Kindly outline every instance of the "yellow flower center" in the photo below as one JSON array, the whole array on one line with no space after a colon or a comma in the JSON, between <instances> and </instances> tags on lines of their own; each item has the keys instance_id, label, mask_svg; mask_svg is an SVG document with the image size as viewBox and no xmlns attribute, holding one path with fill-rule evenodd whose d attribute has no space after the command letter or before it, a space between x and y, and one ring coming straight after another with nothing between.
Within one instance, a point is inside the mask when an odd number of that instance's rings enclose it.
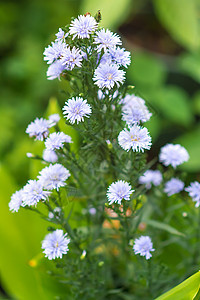
<instances>
[{"instance_id":1,"label":"yellow flower center","mask_svg":"<svg viewBox=\"0 0 200 300\"><path fill-rule=\"evenodd\" d=\"M108 80L111 80L112 78L112 74L109 74L108 76Z\"/></svg>"},{"instance_id":2,"label":"yellow flower center","mask_svg":"<svg viewBox=\"0 0 200 300\"><path fill-rule=\"evenodd\" d=\"M139 141L139 138L135 137L136 136L131 135L131 140L134 141Z\"/></svg>"}]
</instances>

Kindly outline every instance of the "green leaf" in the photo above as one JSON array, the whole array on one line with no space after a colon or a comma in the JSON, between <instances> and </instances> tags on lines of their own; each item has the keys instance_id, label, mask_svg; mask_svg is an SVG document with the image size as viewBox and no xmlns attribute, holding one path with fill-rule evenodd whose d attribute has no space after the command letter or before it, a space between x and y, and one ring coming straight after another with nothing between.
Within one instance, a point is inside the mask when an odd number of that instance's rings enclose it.
<instances>
[{"instance_id":1,"label":"green leaf","mask_svg":"<svg viewBox=\"0 0 200 300\"><path fill-rule=\"evenodd\" d=\"M155 10L156 8L156 13L161 22L169 32L176 41L185 47L189 49L193 50L197 49L200 45L198 17L198 10L196 6L195 0L163 0L154 0Z\"/></svg>"},{"instance_id":2,"label":"green leaf","mask_svg":"<svg viewBox=\"0 0 200 300\"><path fill-rule=\"evenodd\" d=\"M133 62L128 69L127 72L128 77L130 77L132 81L136 86L138 85L142 85L147 86L151 88L154 88L163 84L166 78L166 69L164 65L159 59L152 55L148 53L140 52L134 52L133 61Z\"/></svg>"},{"instance_id":3,"label":"green leaf","mask_svg":"<svg viewBox=\"0 0 200 300\"><path fill-rule=\"evenodd\" d=\"M144 222L148 225L161 230L164 230L172 234L180 236L185 236L184 234L178 231L178 230L171 226L162 222L157 221L153 220L144 220Z\"/></svg>"},{"instance_id":4,"label":"green leaf","mask_svg":"<svg viewBox=\"0 0 200 300\"><path fill-rule=\"evenodd\" d=\"M192 107L190 104L189 99L186 93L181 89L175 86L165 86L167 87L156 90L150 95L149 100L167 119L177 124L179 124L187 127L188 126L193 122L193 118Z\"/></svg>"},{"instance_id":5,"label":"green leaf","mask_svg":"<svg viewBox=\"0 0 200 300\"><path fill-rule=\"evenodd\" d=\"M200 53L198 52L196 53L186 53L180 56L179 59L179 65L181 70L185 73L189 75L198 82L200 82Z\"/></svg>"},{"instance_id":6,"label":"green leaf","mask_svg":"<svg viewBox=\"0 0 200 300\"><path fill-rule=\"evenodd\" d=\"M200 271L199 271L193 275L177 286L164 294L155 299L156 300L190 300L194 299L198 300L195 297L199 291L200 287Z\"/></svg>"},{"instance_id":7,"label":"green leaf","mask_svg":"<svg viewBox=\"0 0 200 300\"><path fill-rule=\"evenodd\" d=\"M200 161L199 157L200 149L200 124L197 124L195 128L191 131L181 136L177 139L172 142L180 144L186 148L190 156L190 158L187 162L180 166L179 167L180 169L191 172L199 171L200 169Z\"/></svg>"},{"instance_id":8,"label":"green leaf","mask_svg":"<svg viewBox=\"0 0 200 300\"><path fill-rule=\"evenodd\" d=\"M80 9L81 13L85 13L90 12L93 16L98 12L96 11L100 10L102 16L102 20L101 21L100 26L106 27L113 28L120 25L121 24L126 20L130 12L132 1L130 0L108 0L110 1L104 0L82 0Z\"/></svg>"}]
</instances>

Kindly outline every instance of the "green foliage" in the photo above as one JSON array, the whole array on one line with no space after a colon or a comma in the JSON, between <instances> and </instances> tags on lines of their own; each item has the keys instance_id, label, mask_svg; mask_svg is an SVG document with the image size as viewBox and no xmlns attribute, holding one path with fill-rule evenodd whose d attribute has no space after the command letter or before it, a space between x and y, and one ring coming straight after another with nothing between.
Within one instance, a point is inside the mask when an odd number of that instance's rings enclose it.
<instances>
[{"instance_id":1,"label":"green foliage","mask_svg":"<svg viewBox=\"0 0 200 300\"><path fill-rule=\"evenodd\" d=\"M199 33L199 27L198 18L197 5L195 0L189 0L191 1L185 0L180 1L178 0L164 0L166 1L158 0L154 0L156 11L160 21L178 42L185 47L191 50L195 50L199 48L200 44Z\"/></svg>"},{"instance_id":2,"label":"green foliage","mask_svg":"<svg viewBox=\"0 0 200 300\"><path fill-rule=\"evenodd\" d=\"M181 299L179 300L200 299L196 297L198 292L199 292L200 286L200 271L199 271L174 288L156 299L157 300L172 300Z\"/></svg>"}]
</instances>

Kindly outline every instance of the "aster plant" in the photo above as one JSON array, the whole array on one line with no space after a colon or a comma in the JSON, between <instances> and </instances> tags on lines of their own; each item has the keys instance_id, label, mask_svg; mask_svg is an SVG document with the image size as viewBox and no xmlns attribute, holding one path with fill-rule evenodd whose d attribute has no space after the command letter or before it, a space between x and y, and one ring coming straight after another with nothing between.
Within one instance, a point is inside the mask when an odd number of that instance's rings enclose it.
<instances>
[{"instance_id":1,"label":"aster plant","mask_svg":"<svg viewBox=\"0 0 200 300\"><path fill-rule=\"evenodd\" d=\"M59 29L55 40L44 51L44 60L48 65L47 80L57 79L66 83L66 101L62 106L63 116L55 114L46 119L37 118L27 126L26 134L43 144L43 155L27 153L28 158L38 159L44 164L36 179L30 179L25 186L13 194L9 203L9 211L16 212L21 209L30 209L40 214L50 224L48 233L42 242L42 248L45 258L56 262L61 283L69 285L69 295L64 299L130 299L127 297L150 299L162 292L157 284L160 269L153 273L149 262L155 259L159 263L159 243L156 238L154 231L147 228L147 224L158 226L162 214L159 209L167 198L182 193L187 200L187 191L198 208L200 201L200 190L198 182L194 182L184 190L182 174L175 169L190 158L186 149L180 145L168 144L162 147L159 156L160 165L156 159L149 161L148 152L152 146L151 134L143 124L151 119L152 113L144 99L133 92L133 86L127 86L125 81L126 69L131 63L131 53L123 48L119 35L101 27L99 13L94 17L88 13L74 18L69 25ZM70 135L70 127L76 131L79 142L77 146ZM64 120L68 126L61 132L59 126L60 118ZM179 231L162 225L161 227L175 234ZM157 221L152 222L153 211ZM40 211L40 205L44 206L45 210ZM141 234L145 230L145 235Z\"/></svg>"}]
</instances>

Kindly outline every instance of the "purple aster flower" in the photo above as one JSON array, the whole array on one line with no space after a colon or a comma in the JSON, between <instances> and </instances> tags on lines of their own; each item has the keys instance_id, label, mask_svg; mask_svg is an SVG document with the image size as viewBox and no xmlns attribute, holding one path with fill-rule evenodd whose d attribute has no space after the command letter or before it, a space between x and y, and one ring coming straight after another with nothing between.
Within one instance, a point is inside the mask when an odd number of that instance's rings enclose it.
<instances>
[{"instance_id":1,"label":"purple aster flower","mask_svg":"<svg viewBox=\"0 0 200 300\"><path fill-rule=\"evenodd\" d=\"M116 46L117 45L121 45L122 43L119 36L115 33L113 33L108 29L105 30L104 28L102 29L96 33L96 37L94 39L94 44L97 44L97 52L101 52L101 51L103 48L105 52L106 50Z\"/></svg>"},{"instance_id":2,"label":"purple aster flower","mask_svg":"<svg viewBox=\"0 0 200 300\"><path fill-rule=\"evenodd\" d=\"M127 124L131 125L140 123L141 122L145 122L149 120L152 115L149 111L145 104L145 101L139 97L137 97L134 95L126 95L126 97L121 101L122 105L122 119L127 122Z\"/></svg>"},{"instance_id":3,"label":"purple aster flower","mask_svg":"<svg viewBox=\"0 0 200 300\"><path fill-rule=\"evenodd\" d=\"M43 187L39 181L33 180L29 180L27 184L24 186L22 196L22 206L24 206L29 205L27 206L35 205L41 200L47 200L47 199L50 194L50 192L46 191L43 190Z\"/></svg>"},{"instance_id":4,"label":"purple aster flower","mask_svg":"<svg viewBox=\"0 0 200 300\"><path fill-rule=\"evenodd\" d=\"M139 151L144 152L144 148L145 149L149 150L151 146L151 138L148 131L145 127L143 128L137 125L133 125L132 127L129 127L129 130L125 128L125 129L121 131L118 137L118 141L120 146L125 150L128 151L132 148L133 151Z\"/></svg>"},{"instance_id":5,"label":"purple aster flower","mask_svg":"<svg viewBox=\"0 0 200 300\"><path fill-rule=\"evenodd\" d=\"M53 163L57 162L58 158L58 157L55 151L46 149L44 149L43 154L43 160L45 160L47 162Z\"/></svg>"},{"instance_id":6,"label":"purple aster flower","mask_svg":"<svg viewBox=\"0 0 200 300\"><path fill-rule=\"evenodd\" d=\"M190 197L191 197L194 202L196 202L195 207L199 207L200 205L200 183L196 181L189 184L191 185L187 187L186 186L185 191L187 191L188 192Z\"/></svg>"},{"instance_id":7,"label":"purple aster flower","mask_svg":"<svg viewBox=\"0 0 200 300\"><path fill-rule=\"evenodd\" d=\"M63 230L59 229L57 229L51 233L47 234L42 242L42 249L44 249L43 253L45 253L45 257L46 257L50 260L57 258L62 258L62 255L67 253L69 249L68 246L69 242L70 244L70 239L65 237L67 236L67 232L65 235L63 231Z\"/></svg>"},{"instance_id":8,"label":"purple aster flower","mask_svg":"<svg viewBox=\"0 0 200 300\"><path fill-rule=\"evenodd\" d=\"M122 180L118 180L118 181L112 183L109 187L107 191L107 193L108 201L110 205L114 203L122 204L121 203L122 199L126 200L130 200L130 196L134 191L135 190L131 190L131 185L127 182Z\"/></svg>"},{"instance_id":9,"label":"purple aster flower","mask_svg":"<svg viewBox=\"0 0 200 300\"><path fill-rule=\"evenodd\" d=\"M42 141L47 137L49 133L49 129L51 126L47 120L42 118L38 119L37 117L34 121L29 124L26 130L26 133L29 134L30 137L35 137L36 140L40 140Z\"/></svg>"},{"instance_id":10,"label":"purple aster flower","mask_svg":"<svg viewBox=\"0 0 200 300\"><path fill-rule=\"evenodd\" d=\"M60 76L62 73L66 68L67 67L63 65L61 61L62 60L58 60L54 62L49 66L49 67L47 71L47 79L49 80L53 80L57 78L60 79Z\"/></svg>"},{"instance_id":11,"label":"purple aster flower","mask_svg":"<svg viewBox=\"0 0 200 300\"><path fill-rule=\"evenodd\" d=\"M60 118L59 114L53 114L49 116L48 121L49 122L51 126L53 126L57 124L59 122Z\"/></svg>"},{"instance_id":12,"label":"purple aster flower","mask_svg":"<svg viewBox=\"0 0 200 300\"><path fill-rule=\"evenodd\" d=\"M57 189L58 191L60 187L62 187L66 185L66 181L70 175L70 173L65 167L60 164L57 163L53 165L51 164L47 167L41 170L38 177L39 181L45 189L50 190Z\"/></svg>"},{"instance_id":13,"label":"purple aster flower","mask_svg":"<svg viewBox=\"0 0 200 300\"><path fill-rule=\"evenodd\" d=\"M93 208L89 208L89 210L88 210L90 215L95 215L96 213L96 208L92 207Z\"/></svg>"},{"instance_id":14,"label":"purple aster flower","mask_svg":"<svg viewBox=\"0 0 200 300\"><path fill-rule=\"evenodd\" d=\"M184 182L177 178L172 178L171 180L167 181L164 188L164 192L169 196L174 195L172 194L176 194L178 193L184 189Z\"/></svg>"},{"instance_id":15,"label":"purple aster flower","mask_svg":"<svg viewBox=\"0 0 200 300\"><path fill-rule=\"evenodd\" d=\"M125 73L123 70L119 70L119 68L116 64L110 65L106 63L104 64L100 64L95 71L94 74L93 80L94 80L96 85L101 89L106 88L110 90L110 89L114 87L115 83L119 88L121 82L122 84L125 78Z\"/></svg>"},{"instance_id":16,"label":"purple aster flower","mask_svg":"<svg viewBox=\"0 0 200 300\"><path fill-rule=\"evenodd\" d=\"M72 21L70 25L70 28L69 32L72 36L73 34L73 39L76 37L83 39L84 38L89 38L92 33L97 29L98 25L98 24L94 18L95 17L93 17L89 15L80 15L80 16Z\"/></svg>"},{"instance_id":17,"label":"purple aster flower","mask_svg":"<svg viewBox=\"0 0 200 300\"><path fill-rule=\"evenodd\" d=\"M62 53L65 48L66 48L66 44L61 41L57 41L59 42L52 42L52 43L51 47L50 44L46 49L45 47L44 56L44 61L47 61L47 64L51 64L56 60L62 56Z\"/></svg>"},{"instance_id":18,"label":"purple aster flower","mask_svg":"<svg viewBox=\"0 0 200 300\"><path fill-rule=\"evenodd\" d=\"M131 60L130 53L129 51L125 51L125 49L124 48L116 47L112 47L109 49L109 53L113 62L114 62L121 66L121 65L127 68L128 66L129 64L130 66Z\"/></svg>"},{"instance_id":19,"label":"purple aster flower","mask_svg":"<svg viewBox=\"0 0 200 300\"><path fill-rule=\"evenodd\" d=\"M145 184L145 187L148 189L150 189L152 185L157 186L161 184L162 180L162 175L160 171L158 170L147 170L143 175L139 177L139 183L141 184Z\"/></svg>"},{"instance_id":20,"label":"purple aster flower","mask_svg":"<svg viewBox=\"0 0 200 300\"><path fill-rule=\"evenodd\" d=\"M72 140L70 136L65 134L66 133L60 132L55 132L51 134L50 134L48 138L47 138L45 142L45 146L47 150L53 150L63 148L65 142L66 143L72 143Z\"/></svg>"},{"instance_id":21,"label":"purple aster flower","mask_svg":"<svg viewBox=\"0 0 200 300\"><path fill-rule=\"evenodd\" d=\"M80 67L82 66L81 62L83 58L80 50L74 47L73 47L71 51L69 47L67 47L63 50L62 54L62 58L61 59L62 65L64 65L67 70L72 70L75 66Z\"/></svg>"},{"instance_id":22,"label":"purple aster flower","mask_svg":"<svg viewBox=\"0 0 200 300\"><path fill-rule=\"evenodd\" d=\"M60 27L59 30L57 34L55 34L57 38L56 39L55 41L59 41L63 42L65 39L69 34L64 32Z\"/></svg>"},{"instance_id":23,"label":"purple aster flower","mask_svg":"<svg viewBox=\"0 0 200 300\"><path fill-rule=\"evenodd\" d=\"M155 249L153 249L153 245L151 240L149 236L141 236L141 237L135 240L133 248L135 254L140 254L141 256L145 256L146 260L150 259L152 256L153 255L149 252L155 251Z\"/></svg>"},{"instance_id":24,"label":"purple aster flower","mask_svg":"<svg viewBox=\"0 0 200 300\"><path fill-rule=\"evenodd\" d=\"M20 190L15 192L11 197L11 201L9 203L9 207L10 211L14 212L18 212L19 209L22 204L22 201L23 189Z\"/></svg>"},{"instance_id":25,"label":"purple aster flower","mask_svg":"<svg viewBox=\"0 0 200 300\"><path fill-rule=\"evenodd\" d=\"M92 111L91 112L91 107L87 102L87 100L83 100L83 98L79 97L74 98L73 96L71 100L70 98L66 103L65 101L65 105L63 108L63 113L67 120L69 120L73 125L77 120L77 124L82 121L84 121L84 117L89 117Z\"/></svg>"},{"instance_id":26,"label":"purple aster flower","mask_svg":"<svg viewBox=\"0 0 200 300\"><path fill-rule=\"evenodd\" d=\"M172 165L173 168L175 168L179 165L189 160L189 155L186 149L180 145L178 144L168 144L161 148L161 149L159 157L159 161L163 163L163 165L167 166Z\"/></svg>"}]
</instances>

